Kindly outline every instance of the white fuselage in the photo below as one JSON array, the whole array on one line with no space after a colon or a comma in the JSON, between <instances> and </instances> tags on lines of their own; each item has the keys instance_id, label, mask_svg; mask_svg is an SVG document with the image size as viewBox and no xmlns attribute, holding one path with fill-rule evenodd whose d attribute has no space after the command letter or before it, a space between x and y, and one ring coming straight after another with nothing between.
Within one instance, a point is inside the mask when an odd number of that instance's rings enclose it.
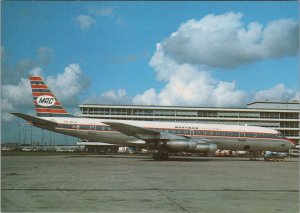
<instances>
[{"instance_id":1,"label":"white fuselage","mask_svg":"<svg viewBox=\"0 0 300 213\"><path fill-rule=\"evenodd\" d=\"M223 125L215 124L189 123L166 122L144 121L122 120L111 120L86 118L54 117L45 117L42 119L53 121L58 123L57 127L48 129L48 130L96 142L101 142L125 146L132 145L137 143L141 144L145 144L145 142L132 136L128 136L112 129L107 125L103 123L106 121L120 122L127 124L149 129L154 129L159 131L187 137L199 140L203 140L209 143L213 143L217 145L218 149L260 151L264 150L269 151L287 151L295 146L294 144L286 138L281 136L278 131L268 128L249 126Z\"/></svg>"}]
</instances>

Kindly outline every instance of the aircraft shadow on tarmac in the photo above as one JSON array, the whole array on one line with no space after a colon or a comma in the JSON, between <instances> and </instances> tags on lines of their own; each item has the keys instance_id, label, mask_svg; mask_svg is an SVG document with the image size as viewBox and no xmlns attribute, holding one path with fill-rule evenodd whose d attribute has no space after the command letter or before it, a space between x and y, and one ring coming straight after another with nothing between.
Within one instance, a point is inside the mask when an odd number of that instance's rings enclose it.
<instances>
[{"instance_id":1,"label":"aircraft shadow on tarmac","mask_svg":"<svg viewBox=\"0 0 300 213\"><path fill-rule=\"evenodd\" d=\"M227 157L183 157L177 156L175 157L170 157L168 161L175 162L201 162L220 161L250 161L248 157L241 158ZM114 158L125 159L123 158L130 159L135 159L141 161L146 161L159 162L161 161L156 161L149 155L141 156L143 155L118 155L96 154L94 155L75 155L67 156L68 158L71 157L80 157L99 158ZM258 160L261 161L263 161L263 159Z\"/></svg>"},{"instance_id":2,"label":"aircraft shadow on tarmac","mask_svg":"<svg viewBox=\"0 0 300 213\"><path fill-rule=\"evenodd\" d=\"M195 158L191 157L172 157L167 161L180 162L203 162L220 161L245 161L246 159L243 160L239 159L227 159L213 158L209 158L193 157ZM158 162L156 161L151 158L146 158L148 159L141 159L141 161L149 161Z\"/></svg>"}]
</instances>

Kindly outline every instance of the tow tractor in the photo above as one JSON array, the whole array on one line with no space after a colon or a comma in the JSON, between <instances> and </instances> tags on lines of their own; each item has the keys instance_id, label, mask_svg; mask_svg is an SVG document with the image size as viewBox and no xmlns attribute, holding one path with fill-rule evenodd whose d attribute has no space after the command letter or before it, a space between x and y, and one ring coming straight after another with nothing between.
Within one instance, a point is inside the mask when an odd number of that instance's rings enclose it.
<instances>
[{"instance_id":1,"label":"tow tractor","mask_svg":"<svg viewBox=\"0 0 300 213\"><path fill-rule=\"evenodd\" d=\"M264 161L279 162L279 161L283 162L285 159L286 154L285 153L281 153L275 152L266 151L264 158Z\"/></svg>"}]
</instances>

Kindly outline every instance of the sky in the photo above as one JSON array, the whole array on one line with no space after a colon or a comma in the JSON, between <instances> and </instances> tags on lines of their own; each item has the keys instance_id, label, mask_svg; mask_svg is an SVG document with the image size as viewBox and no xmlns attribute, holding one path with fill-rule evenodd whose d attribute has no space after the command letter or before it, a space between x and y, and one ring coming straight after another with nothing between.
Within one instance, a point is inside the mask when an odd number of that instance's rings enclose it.
<instances>
[{"instance_id":1,"label":"sky","mask_svg":"<svg viewBox=\"0 0 300 213\"><path fill-rule=\"evenodd\" d=\"M16 111L34 115L30 87L27 77L32 74L41 75L54 93L71 113L78 114L78 105L82 103L186 106L229 107L246 107L247 103L259 100L288 101L299 100L299 38L299 19L298 2L193 2L131 2L117 2L113 1L89 2L68 1L62 2L42 2L3 1L1 5L2 34L1 39L1 109L2 141L18 140L15 132L24 128L24 134L27 130L25 125L18 126L19 120L7 113ZM41 133L34 129L37 136Z\"/></svg>"}]
</instances>

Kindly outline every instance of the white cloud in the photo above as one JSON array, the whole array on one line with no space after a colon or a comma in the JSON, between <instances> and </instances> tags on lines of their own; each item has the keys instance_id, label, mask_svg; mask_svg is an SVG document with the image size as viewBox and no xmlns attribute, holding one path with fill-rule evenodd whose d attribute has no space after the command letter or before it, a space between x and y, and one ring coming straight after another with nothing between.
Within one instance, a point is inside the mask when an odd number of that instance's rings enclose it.
<instances>
[{"instance_id":1,"label":"white cloud","mask_svg":"<svg viewBox=\"0 0 300 213\"><path fill-rule=\"evenodd\" d=\"M218 80L213 77L212 73L204 70L208 68L232 68L264 59L290 56L296 54L298 50L298 25L296 21L284 19L272 21L266 27L257 22L251 22L246 26L242 21L243 14L231 12L219 15L208 15L199 20L192 19L180 25L177 31L173 33L167 38L156 44L156 50L150 61L149 65L154 68L158 80L165 82L164 86L159 92L152 88L133 98L133 103L140 104L177 105L229 107L238 106L245 106L247 100L246 93L236 88L235 82L227 82ZM278 88L282 92L281 96L287 95L288 97L295 94L287 88ZM256 97L261 97L265 92L259 92ZM276 98L274 94L272 97Z\"/></svg>"},{"instance_id":2,"label":"white cloud","mask_svg":"<svg viewBox=\"0 0 300 213\"><path fill-rule=\"evenodd\" d=\"M28 74L35 76L43 76L42 72L42 68L40 67L36 67L34 68L28 72L30 73Z\"/></svg>"},{"instance_id":3,"label":"white cloud","mask_svg":"<svg viewBox=\"0 0 300 213\"><path fill-rule=\"evenodd\" d=\"M108 99L115 100L119 98L122 98L126 96L126 90L124 89L118 89L117 91L111 90L108 91L103 93L102 94L101 96Z\"/></svg>"},{"instance_id":4,"label":"white cloud","mask_svg":"<svg viewBox=\"0 0 300 213\"><path fill-rule=\"evenodd\" d=\"M92 25L96 24L101 19L105 18L109 19L110 23L112 20L116 25L125 30L129 29L127 22L121 15L114 13L114 8L112 7L98 7L92 6L87 9L87 11L88 15L81 15L83 14L78 15L75 19L76 22L80 25L81 29L85 30L90 29Z\"/></svg>"},{"instance_id":5,"label":"white cloud","mask_svg":"<svg viewBox=\"0 0 300 213\"><path fill-rule=\"evenodd\" d=\"M137 95L133 99L133 104L145 104L149 105L153 104L158 105L170 105L193 106L238 106L245 103L245 93L236 89L235 86L235 82L229 82L217 81L211 76L209 72L203 71L199 71L194 67L190 65L181 65L176 68L176 72L171 75L163 89L161 91L157 92L152 88L146 91L142 94Z\"/></svg>"},{"instance_id":6,"label":"white cloud","mask_svg":"<svg viewBox=\"0 0 300 213\"><path fill-rule=\"evenodd\" d=\"M297 92L293 98L292 97L292 101L296 101L300 102L300 92Z\"/></svg>"},{"instance_id":7,"label":"white cloud","mask_svg":"<svg viewBox=\"0 0 300 213\"><path fill-rule=\"evenodd\" d=\"M125 89L118 89L116 92L112 90L109 91L102 94L102 96L106 98L107 99L111 99L113 101L118 101L116 100L121 99L125 97L126 97L126 93L127 93Z\"/></svg>"},{"instance_id":8,"label":"white cloud","mask_svg":"<svg viewBox=\"0 0 300 213\"><path fill-rule=\"evenodd\" d=\"M159 96L154 88L150 88L142 94L140 94L136 95L133 99L133 104L150 105L159 105L160 101L158 96Z\"/></svg>"},{"instance_id":9,"label":"white cloud","mask_svg":"<svg viewBox=\"0 0 300 213\"><path fill-rule=\"evenodd\" d=\"M79 25L81 29L85 30L89 29L92 25L96 23L96 20L95 19L88 15L78 15L75 19L76 21Z\"/></svg>"},{"instance_id":10,"label":"white cloud","mask_svg":"<svg viewBox=\"0 0 300 213\"><path fill-rule=\"evenodd\" d=\"M33 107L33 103L32 99L31 92L30 84L28 80L24 78L22 78L20 82L16 85L4 84L2 86L2 96L1 103L2 119L9 121L13 119L13 117L7 112L12 112L17 111L22 108L27 110L32 104L32 109Z\"/></svg>"},{"instance_id":11,"label":"white cloud","mask_svg":"<svg viewBox=\"0 0 300 213\"><path fill-rule=\"evenodd\" d=\"M89 103L96 104L94 103L105 104L131 104L131 98L127 96L127 91L124 89L119 89L117 90L111 90L101 93L100 96L98 96L94 95L85 100L84 103Z\"/></svg>"},{"instance_id":12,"label":"white cloud","mask_svg":"<svg viewBox=\"0 0 300 213\"><path fill-rule=\"evenodd\" d=\"M61 101L69 106L74 106L78 104L78 96L82 91L85 88L89 85L88 79L87 79L83 76L79 65L77 64L71 64L67 67L66 67L63 73L60 73L55 76L49 76L46 78L46 82L59 100L63 100Z\"/></svg>"},{"instance_id":13,"label":"white cloud","mask_svg":"<svg viewBox=\"0 0 300 213\"><path fill-rule=\"evenodd\" d=\"M294 91L286 87L284 84L280 83L275 86L275 87L260 91L256 93L255 98L256 101L266 101L264 100L273 101L286 101L299 100L299 92L297 93Z\"/></svg>"},{"instance_id":14,"label":"white cloud","mask_svg":"<svg viewBox=\"0 0 300 213\"><path fill-rule=\"evenodd\" d=\"M219 15L208 15L199 20L192 19L180 25L177 31L173 33L167 38L159 43L155 53L150 63L155 69L159 69L159 65L165 60L172 60L179 64L186 64L203 65L211 67L226 68L234 68L240 65L251 63L260 60L268 58L275 58L295 55L298 50L298 24L295 20L285 19L275 20L264 26L257 22L252 22L246 25L242 22L243 14L231 12Z\"/></svg>"}]
</instances>

